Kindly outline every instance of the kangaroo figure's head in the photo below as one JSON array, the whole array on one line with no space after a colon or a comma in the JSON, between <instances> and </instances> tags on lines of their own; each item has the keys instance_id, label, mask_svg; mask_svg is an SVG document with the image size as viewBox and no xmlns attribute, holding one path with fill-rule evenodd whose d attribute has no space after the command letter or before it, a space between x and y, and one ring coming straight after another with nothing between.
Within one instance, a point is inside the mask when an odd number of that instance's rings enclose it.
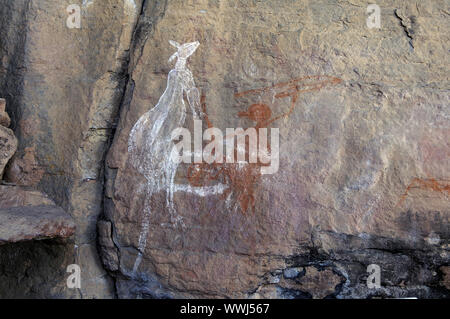
<instances>
[{"instance_id":1,"label":"kangaroo figure's head","mask_svg":"<svg viewBox=\"0 0 450 319\"><path fill-rule=\"evenodd\" d=\"M181 45L178 43L174 41L170 40L169 42L170 44L178 49L169 59L169 62L173 61L176 58L178 58L177 65L178 66L184 67L186 61L188 57L192 55L200 44L198 41L187 43Z\"/></svg>"}]
</instances>

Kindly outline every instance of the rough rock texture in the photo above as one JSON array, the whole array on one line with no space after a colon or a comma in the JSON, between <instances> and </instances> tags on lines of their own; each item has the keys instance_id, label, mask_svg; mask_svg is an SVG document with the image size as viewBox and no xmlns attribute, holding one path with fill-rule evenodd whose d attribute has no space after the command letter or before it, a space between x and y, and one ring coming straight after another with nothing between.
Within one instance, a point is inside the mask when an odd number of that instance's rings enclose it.
<instances>
[{"instance_id":1,"label":"rough rock texture","mask_svg":"<svg viewBox=\"0 0 450 319\"><path fill-rule=\"evenodd\" d=\"M71 246L70 241L51 239L53 240L30 241L4 245L0 246L0 289L2 298L76 298L80 296L80 292L75 289L71 290L67 290L66 281L68 274L66 271L69 264L73 263L73 243Z\"/></svg>"},{"instance_id":2,"label":"rough rock texture","mask_svg":"<svg viewBox=\"0 0 450 319\"><path fill-rule=\"evenodd\" d=\"M0 125L0 178L2 177L6 166L16 151L17 147L17 139L14 134L13 131L7 128Z\"/></svg>"},{"instance_id":3,"label":"rough rock texture","mask_svg":"<svg viewBox=\"0 0 450 319\"><path fill-rule=\"evenodd\" d=\"M39 183L43 176L45 171L42 167L37 164L36 156L35 147L28 147L23 150L24 154L22 158L15 157L13 161L9 164L9 168L6 173L5 176L8 181L18 185L27 186L34 186Z\"/></svg>"},{"instance_id":4,"label":"rough rock texture","mask_svg":"<svg viewBox=\"0 0 450 319\"><path fill-rule=\"evenodd\" d=\"M0 97L0 179L2 178L5 168L8 162L17 150L17 144L18 142L12 130L8 129L10 122L10 118L6 110L6 101Z\"/></svg>"},{"instance_id":5,"label":"rough rock texture","mask_svg":"<svg viewBox=\"0 0 450 319\"><path fill-rule=\"evenodd\" d=\"M444 266L440 268L443 274L443 279L441 283L446 289L450 289L450 267L448 266Z\"/></svg>"},{"instance_id":6,"label":"rough rock texture","mask_svg":"<svg viewBox=\"0 0 450 319\"><path fill-rule=\"evenodd\" d=\"M56 204L49 198L44 194L38 191L23 187L16 186L12 186L0 185L0 209L4 209L13 207L28 206L54 205Z\"/></svg>"},{"instance_id":7,"label":"rough rock texture","mask_svg":"<svg viewBox=\"0 0 450 319\"><path fill-rule=\"evenodd\" d=\"M334 297L339 285L345 282L345 278L339 274L335 273L329 268L310 266L301 268L298 267L285 269L283 273L279 271L266 277L267 284L259 287L250 297L255 299L264 298L314 298L318 299L328 297Z\"/></svg>"},{"instance_id":8,"label":"rough rock texture","mask_svg":"<svg viewBox=\"0 0 450 319\"><path fill-rule=\"evenodd\" d=\"M72 217L54 204L55 203L45 195L38 191L23 187L0 185L0 297L5 298L51 298L76 297L80 294L76 290L68 292L63 278L67 277L66 268L73 258L73 241L70 237L75 233L75 224Z\"/></svg>"},{"instance_id":9,"label":"rough rock texture","mask_svg":"<svg viewBox=\"0 0 450 319\"><path fill-rule=\"evenodd\" d=\"M56 206L54 202L44 194L38 191L23 187L0 185L0 245L4 244L22 242L20 241L38 240L54 238L70 238L75 232L75 224L73 218L61 208Z\"/></svg>"},{"instance_id":10,"label":"rough rock texture","mask_svg":"<svg viewBox=\"0 0 450 319\"><path fill-rule=\"evenodd\" d=\"M6 100L2 98L0 98L0 126L9 127L11 121L9 116L7 112L6 114Z\"/></svg>"},{"instance_id":11,"label":"rough rock texture","mask_svg":"<svg viewBox=\"0 0 450 319\"><path fill-rule=\"evenodd\" d=\"M18 0L4 2L0 7L0 93L7 101L7 111L11 115L12 127L19 140L19 149L10 164L5 177L8 181L20 185L34 186L49 195L56 203L73 216L77 226L75 242L60 252L69 254L64 259L70 264L75 263L81 265L83 286L75 295L86 298L114 298L113 282L101 265L96 248L96 227L97 219L102 210L103 182L103 161L109 138L113 132L127 74L123 72L126 68L131 37L141 4L139 0L71 1L40 1ZM68 14L65 8L75 3L81 6L81 29L69 29L66 25ZM74 296L73 291L66 289L60 295ZM59 280L64 286L67 275L63 272ZM30 289L19 285L16 290Z\"/></svg>"},{"instance_id":12,"label":"rough rock texture","mask_svg":"<svg viewBox=\"0 0 450 319\"><path fill-rule=\"evenodd\" d=\"M219 297L348 298L416 296L420 298L450 296L442 284L443 272L438 269L449 264L449 171L449 53L445 46L449 39L448 3L444 1L381 1L382 29L367 29L366 1L173 1L146 2L136 28L128 69L129 79L121 107L120 120L106 163L105 220L101 225L100 245L105 266L115 275L118 297ZM276 174L260 176L251 171L223 169L236 177L226 184L231 191L227 201L221 194L203 196L175 191L174 204L184 226L170 222L165 191L146 199L146 179L128 164L128 138L132 127L143 114L154 106L165 89L168 71L174 66L166 61L174 51L168 40L183 42L200 41L200 46L188 61L210 122L218 128L255 126L254 122L242 116L252 104L267 105L272 116L285 114L294 101L293 112L272 122L269 127L280 129L280 168ZM192 181L188 164L179 167L175 184L198 186L212 185L224 179ZM139 252L139 238L143 230L144 209L151 201L147 244L137 271L133 271ZM382 289L369 289L366 284L368 264L378 264L381 268ZM332 77L337 80L324 85L315 81L317 75ZM287 269L298 268L299 274L290 278L284 278ZM191 127L192 117L188 114L185 125ZM298 88L287 89L290 83L300 83Z\"/></svg>"},{"instance_id":13,"label":"rough rock texture","mask_svg":"<svg viewBox=\"0 0 450 319\"><path fill-rule=\"evenodd\" d=\"M0 5L0 95L6 98L12 128L19 141L18 151L8 165L5 178L14 184L37 187L72 216L77 229L73 240L42 240L0 246L0 297L108 298L113 297L202 297L297 298L448 297L450 189L449 100L449 6L446 0L408 1L381 0L381 29L366 28L367 1L305 0L262 1L201 0L191 1L100 0L78 1L81 6L81 29L66 28L67 8L73 0L51 1L13 0ZM187 62L201 93L203 110L207 113L203 126L210 124L219 128L254 127L262 119L274 118L267 127L280 129L280 168L275 175L259 175L258 171L232 166L217 166L198 171L187 163L179 166L175 183L189 189L225 184L226 194L201 195L176 191L173 200L179 223L170 218L164 190L147 199L145 178L128 165L128 137L135 122L158 102L173 64L166 61L175 52L168 40L183 42L200 41L200 46ZM66 289L66 266L75 263L82 268L82 289ZM152 206L146 243L138 269L132 271L139 254L139 238L142 233L145 207ZM379 264L381 271L381 289L367 289L367 265ZM22 197L20 189L13 197L2 195L12 202L35 203L35 199ZM192 114L187 114L186 127L192 128ZM9 122L0 107L0 123ZM211 176L220 169L223 175Z\"/></svg>"},{"instance_id":14,"label":"rough rock texture","mask_svg":"<svg viewBox=\"0 0 450 319\"><path fill-rule=\"evenodd\" d=\"M0 244L13 243L30 240L37 240L53 238L66 238L72 236L75 232L75 225L73 219L65 212L60 208L56 206L42 206L25 206L0 209Z\"/></svg>"},{"instance_id":15,"label":"rough rock texture","mask_svg":"<svg viewBox=\"0 0 450 319\"><path fill-rule=\"evenodd\" d=\"M24 187L0 185L0 294L2 298L52 298L75 297L80 293L76 291L68 292L65 283L61 278L67 277L66 268L72 258L73 242L70 237L75 233L75 224L73 218L59 207L55 206L54 202L41 192Z\"/></svg>"}]
</instances>

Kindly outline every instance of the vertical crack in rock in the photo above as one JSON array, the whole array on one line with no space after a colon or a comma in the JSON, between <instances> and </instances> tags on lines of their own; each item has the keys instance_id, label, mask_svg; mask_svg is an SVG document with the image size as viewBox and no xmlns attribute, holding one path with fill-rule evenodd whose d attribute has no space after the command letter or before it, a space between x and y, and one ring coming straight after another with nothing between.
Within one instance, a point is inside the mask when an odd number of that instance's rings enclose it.
<instances>
[{"instance_id":1,"label":"vertical crack in rock","mask_svg":"<svg viewBox=\"0 0 450 319\"><path fill-rule=\"evenodd\" d=\"M130 43L130 49L127 56L127 60L123 67L125 82L122 87L120 100L118 104L118 112L120 115L116 125L120 125L120 122L124 117L128 109L133 96L134 88L133 71L142 56L145 44L152 33L159 19L163 17L166 11L167 5L167 0L163 1L151 1L143 0L140 8L140 12L135 25ZM115 229L114 224L110 222L107 210L110 196L109 191L112 184L114 184L115 167L110 167L107 158L104 162L105 173L104 177L105 181L105 186L103 192L103 214L100 218L98 225L99 231L99 247L101 256L105 267L114 275L113 280L117 276L122 276L118 272L119 268L120 254L120 246L114 238ZM112 129L110 138L108 142L108 151L113 142L117 126ZM116 296L117 294L117 283L116 286Z\"/></svg>"},{"instance_id":2,"label":"vertical crack in rock","mask_svg":"<svg viewBox=\"0 0 450 319\"><path fill-rule=\"evenodd\" d=\"M133 35L131 55L129 66L129 74L132 75L134 69L137 64L142 56L144 48L149 36L154 32L155 26L161 18L163 18L167 9L168 0L160 1L153 1L143 0L141 11Z\"/></svg>"},{"instance_id":3,"label":"vertical crack in rock","mask_svg":"<svg viewBox=\"0 0 450 319\"><path fill-rule=\"evenodd\" d=\"M88 128L83 134L83 141L80 147L78 156L80 180L72 190L72 203L78 203L78 207L73 207L74 211L81 209L90 213L89 222L86 226L86 235L97 233L98 240L97 244L89 244L90 247L98 247L105 243L104 236L110 234L101 223L97 225L95 221L102 216L103 205L105 174L105 157L114 134L121 103L122 103L126 86L129 79L128 71L130 58L130 50L137 22L140 17L141 8L137 6L134 0L125 0L123 4L123 17L121 33L116 51L115 62L111 69L96 81L91 92L92 105L88 117ZM96 271L97 280L108 280L109 274ZM82 249L85 241L90 242L91 238L82 238L80 244Z\"/></svg>"},{"instance_id":4,"label":"vertical crack in rock","mask_svg":"<svg viewBox=\"0 0 450 319\"><path fill-rule=\"evenodd\" d=\"M0 30L0 55L2 58L2 62L0 65L0 87L2 92L8 92L7 96L2 96L8 99L7 110L11 117L12 129L16 131L17 122L21 115L21 110L20 106L22 98L23 81L26 70L24 59L25 59L25 50L27 39L26 25L23 21L27 21L30 4L31 0L21 1L15 1L3 4L0 9Z\"/></svg>"},{"instance_id":5,"label":"vertical crack in rock","mask_svg":"<svg viewBox=\"0 0 450 319\"><path fill-rule=\"evenodd\" d=\"M403 28L405 34L409 40L410 41L408 41L412 49L414 49L413 37L414 33L413 25L415 22L415 17L406 18L400 11L399 9L394 9L395 17L396 17L400 20L400 24Z\"/></svg>"},{"instance_id":6,"label":"vertical crack in rock","mask_svg":"<svg viewBox=\"0 0 450 319\"><path fill-rule=\"evenodd\" d=\"M142 10L142 0L114 0L85 2L81 9L81 29L69 29L64 22L67 18L64 6L56 6L47 2L22 0L5 3L0 9L0 44L2 60L0 66L1 90L7 100L15 132L19 140L19 149L5 173L9 181L22 185L33 185L46 193L73 216L78 227L74 243L68 243L68 255L75 253L75 260L83 269L82 297L110 297L112 284L101 264L96 248L96 224L102 209L105 155L110 141L128 80L129 57L136 24ZM62 294L71 294L65 287L60 287Z\"/></svg>"}]
</instances>

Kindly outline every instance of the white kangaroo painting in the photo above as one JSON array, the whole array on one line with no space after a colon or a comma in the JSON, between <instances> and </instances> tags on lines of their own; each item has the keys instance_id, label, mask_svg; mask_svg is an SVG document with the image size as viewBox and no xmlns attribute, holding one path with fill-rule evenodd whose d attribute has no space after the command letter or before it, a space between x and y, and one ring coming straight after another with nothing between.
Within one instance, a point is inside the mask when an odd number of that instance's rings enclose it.
<instances>
[{"instance_id":1,"label":"white kangaroo painting","mask_svg":"<svg viewBox=\"0 0 450 319\"><path fill-rule=\"evenodd\" d=\"M142 260L142 256L146 247L152 213L151 200L152 195L161 191L166 191L166 206L169 212L172 224L184 225L182 219L176 212L173 200L174 193L178 191L189 192L202 196L221 193L224 189L224 185L218 185L211 187L193 187L189 185L175 185L174 181L179 163L172 161L170 157L174 144L170 137L174 130L185 125L186 113L185 94L194 119L199 119L200 101L200 95L191 72L186 65L188 57L192 55L199 46L199 41L187 43L181 45L173 40L168 42L178 50L170 57L169 62L177 59L176 65L168 74L167 86L155 107L146 112L135 124L130 133L128 144L129 161L134 168L146 178L146 184L144 188L146 200L143 214L142 227L138 242L138 255L133 268L133 274L135 274Z\"/></svg>"}]
</instances>

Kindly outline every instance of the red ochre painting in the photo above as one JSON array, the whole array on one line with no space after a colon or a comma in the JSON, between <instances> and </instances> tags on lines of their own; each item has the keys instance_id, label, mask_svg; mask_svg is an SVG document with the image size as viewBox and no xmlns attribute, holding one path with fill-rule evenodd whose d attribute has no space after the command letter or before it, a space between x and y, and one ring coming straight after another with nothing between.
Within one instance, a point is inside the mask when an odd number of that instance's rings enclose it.
<instances>
[{"instance_id":1,"label":"red ochre painting","mask_svg":"<svg viewBox=\"0 0 450 319\"><path fill-rule=\"evenodd\" d=\"M219 181L229 187L221 194L224 200L234 193L239 204L241 213L245 213L249 211L254 211L255 207L255 188L261 176L261 166L267 165L259 161L256 163L249 163L243 166L233 163L207 163L191 164L188 170L188 178L191 185L197 187L203 186L210 181ZM307 76L276 84L272 86L235 93L234 97L238 99L245 96L258 95L271 90L276 92L274 96L277 99L290 98L290 108L285 112L274 116L271 109L268 105L261 103L257 103L250 105L246 111L242 111L237 114L240 118L247 118L255 123L254 127L257 133L259 128L267 128L276 121L290 116L294 110L298 100L299 95L304 93L318 91L328 86L333 86L342 82L340 78L322 75ZM205 122L209 128L215 127L208 115L206 103L206 96L202 95L201 100L201 104ZM246 139L246 152L248 155L248 142ZM267 149L271 152L269 143Z\"/></svg>"}]
</instances>

